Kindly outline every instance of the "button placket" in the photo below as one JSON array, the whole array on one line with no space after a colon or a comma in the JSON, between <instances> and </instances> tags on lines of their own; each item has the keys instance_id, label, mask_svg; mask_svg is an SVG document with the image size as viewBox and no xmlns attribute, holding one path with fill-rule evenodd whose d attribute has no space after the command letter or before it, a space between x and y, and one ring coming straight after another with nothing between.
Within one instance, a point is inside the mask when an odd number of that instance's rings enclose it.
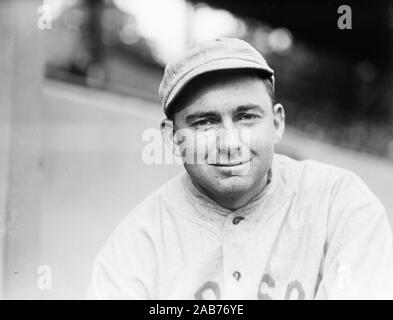
<instances>
[{"instance_id":1,"label":"button placket","mask_svg":"<svg viewBox=\"0 0 393 320\"><path fill-rule=\"evenodd\" d=\"M244 294L244 287L242 279L243 278L242 269L242 265L238 263L244 260L240 258L243 256L241 243L243 228L238 225L244 218L244 217L232 215L227 217L227 219L224 223L223 234L223 255L224 287L224 295L225 299L240 299Z\"/></svg>"}]
</instances>

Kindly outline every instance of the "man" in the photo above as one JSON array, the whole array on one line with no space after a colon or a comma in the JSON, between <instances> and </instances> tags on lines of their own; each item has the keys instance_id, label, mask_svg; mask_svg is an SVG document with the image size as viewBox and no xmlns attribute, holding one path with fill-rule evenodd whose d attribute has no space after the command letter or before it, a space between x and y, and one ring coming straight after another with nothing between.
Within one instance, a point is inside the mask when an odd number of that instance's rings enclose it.
<instances>
[{"instance_id":1,"label":"man","mask_svg":"<svg viewBox=\"0 0 393 320\"><path fill-rule=\"evenodd\" d=\"M136 207L118 227L99 254L94 265L89 297L101 299L112 298L141 299L298 299L393 298L393 256L391 232L384 208L363 182L349 171L313 161L297 161L274 153L274 146L281 140L284 130L284 107L274 101L274 72L259 53L246 42L236 39L218 39L198 44L182 58L167 66L160 88L163 108L167 118L162 121L161 128L165 141L179 151L186 171L165 184Z\"/></svg>"}]
</instances>

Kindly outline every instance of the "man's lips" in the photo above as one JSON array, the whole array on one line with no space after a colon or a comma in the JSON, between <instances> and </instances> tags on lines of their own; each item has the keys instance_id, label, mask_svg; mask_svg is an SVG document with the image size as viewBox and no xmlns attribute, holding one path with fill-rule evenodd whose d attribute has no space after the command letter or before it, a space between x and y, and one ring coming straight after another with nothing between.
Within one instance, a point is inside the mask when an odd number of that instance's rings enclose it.
<instances>
[{"instance_id":1,"label":"man's lips","mask_svg":"<svg viewBox=\"0 0 393 320\"><path fill-rule=\"evenodd\" d=\"M240 165L248 163L251 160L246 160L244 161L240 161L224 163L212 163L210 164L214 166L227 167L231 167Z\"/></svg>"}]
</instances>

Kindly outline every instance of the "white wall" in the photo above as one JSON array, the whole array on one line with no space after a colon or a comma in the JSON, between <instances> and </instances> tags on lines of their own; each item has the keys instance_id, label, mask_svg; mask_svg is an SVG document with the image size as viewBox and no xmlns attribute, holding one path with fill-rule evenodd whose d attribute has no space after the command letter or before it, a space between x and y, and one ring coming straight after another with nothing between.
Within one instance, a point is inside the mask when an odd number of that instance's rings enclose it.
<instances>
[{"instance_id":1,"label":"white wall","mask_svg":"<svg viewBox=\"0 0 393 320\"><path fill-rule=\"evenodd\" d=\"M183 169L176 165L147 165L142 162L142 132L148 128L159 128L161 118L159 106L145 101L102 93L92 90L51 82L45 87L44 94L45 101L42 127L43 133L43 172L45 179L43 194L41 233L41 263L53 267L53 289L44 294L51 298L83 298L88 284L93 259L105 240L124 216L141 200L165 181Z\"/></svg>"}]
</instances>

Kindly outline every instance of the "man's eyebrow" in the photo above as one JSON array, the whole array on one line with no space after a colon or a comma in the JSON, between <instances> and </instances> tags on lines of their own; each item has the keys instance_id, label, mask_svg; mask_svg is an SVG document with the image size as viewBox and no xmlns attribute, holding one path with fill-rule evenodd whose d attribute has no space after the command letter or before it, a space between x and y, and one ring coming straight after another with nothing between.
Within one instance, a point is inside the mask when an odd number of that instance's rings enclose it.
<instances>
[{"instance_id":1,"label":"man's eyebrow","mask_svg":"<svg viewBox=\"0 0 393 320\"><path fill-rule=\"evenodd\" d=\"M254 110L259 112L264 113L264 111L262 107L260 105L251 103L250 104L242 105L237 107L235 111L236 113L250 111Z\"/></svg>"},{"instance_id":2,"label":"man's eyebrow","mask_svg":"<svg viewBox=\"0 0 393 320\"><path fill-rule=\"evenodd\" d=\"M192 123L194 120L202 118L211 117L216 117L219 115L215 112L198 112L191 114L186 117L185 120L188 123Z\"/></svg>"}]
</instances>

